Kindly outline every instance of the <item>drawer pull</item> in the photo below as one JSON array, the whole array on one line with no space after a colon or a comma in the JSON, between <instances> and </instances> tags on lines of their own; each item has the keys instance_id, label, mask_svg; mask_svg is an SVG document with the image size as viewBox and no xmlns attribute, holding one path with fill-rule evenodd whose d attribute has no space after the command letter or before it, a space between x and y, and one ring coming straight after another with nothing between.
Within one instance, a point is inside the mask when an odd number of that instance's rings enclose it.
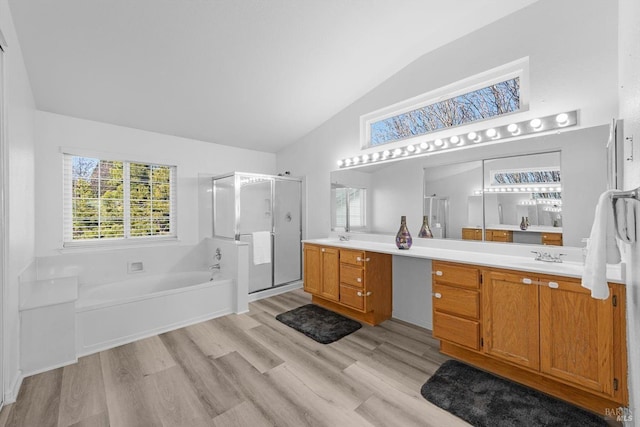
<instances>
[{"instance_id":1,"label":"drawer pull","mask_svg":"<svg viewBox=\"0 0 640 427\"><path fill-rule=\"evenodd\" d=\"M370 291L367 292L363 294L361 291L358 291L357 294L358 297L369 296L373 293Z\"/></svg>"},{"instance_id":2,"label":"drawer pull","mask_svg":"<svg viewBox=\"0 0 640 427\"><path fill-rule=\"evenodd\" d=\"M362 258L361 257L357 257L356 260L357 262L361 262L362 260Z\"/></svg>"},{"instance_id":3,"label":"drawer pull","mask_svg":"<svg viewBox=\"0 0 640 427\"><path fill-rule=\"evenodd\" d=\"M325 252L325 248L322 248L321 251L324 252Z\"/></svg>"},{"instance_id":4,"label":"drawer pull","mask_svg":"<svg viewBox=\"0 0 640 427\"><path fill-rule=\"evenodd\" d=\"M434 297L438 299L442 298L442 297L441 293L436 292L436 293L433 294Z\"/></svg>"},{"instance_id":5,"label":"drawer pull","mask_svg":"<svg viewBox=\"0 0 640 427\"><path fill-rule=\"evenodd\" d=\"M370 259L368 256L366 259L365 257L365 262L369 262L370 260Z\"/></svg>"},{"instance_id":6,"label":"drawer pull","mask_svg":"<svg viewBox=\"0 0 640 427\"><path fill-rule=\"evenodd\" d=\"M548 286L551 288L555 288L553 289L559 288L559 284L556 282L548 282Z\"/></svg>"},{"instance_id":7,"label":"drawer pull","mask_svg":"<svg viewBox=\"0 0 640 427\"><path fill-rule=\"evenodd\" d=\"M359 277L355 280L359 283L363 282L362 281L362 278Z\"/></svg>"},{"instance_id":8,"label":"drawer pull","mask_svg":"<svg viewBox=\"0 0 640 427\"><path fill-rule=\"evenodd\" d=\"M363 295L364 294L360 291L357 291L357 296L362 297Z\"/></svg>"},{"instance_id":9,"label":"drawer pull","mask_svg":"<svg viewBox=\"0 0 640 427\"><path fill-rule=\"evenodd\" d=\"M443 272L439 270L438 269L435 273L436 276L443 276Z\"/></svg>"},{"instance_id":10,"label":"drawer pull","mask_svg":"<svg viewBox=\"0 0 640 427\"><path fill-rule=\"evenodd\" d=\"M532 279L528 278L523 278L522 281L523 284L532 284Z\"/></svg>"}]
</instances>

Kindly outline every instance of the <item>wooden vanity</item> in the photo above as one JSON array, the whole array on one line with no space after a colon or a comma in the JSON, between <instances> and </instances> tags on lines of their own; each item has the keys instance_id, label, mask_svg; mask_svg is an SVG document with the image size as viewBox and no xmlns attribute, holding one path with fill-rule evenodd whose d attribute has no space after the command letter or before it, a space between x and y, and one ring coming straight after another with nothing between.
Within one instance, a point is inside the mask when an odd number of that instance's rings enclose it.
<instances>
[{"instance_id":1,"label":"wooden vanity","mask_svg":"<svg viewBox=\"0 0 640 427\"><path fill-rule=\"evenodd\" d=\"M441 340L441 352L489 371L602 414L607 410L628 405L625 316L625 289L623 285L609 283L610 297L604 301L591 298L589 291L581 287L579 280L565 277L483 267L466 264L433 261L433 336Z\"/></svg>"},{"instance_id":2,"label":"wooden vanity","mask_svg":"<svg viewBox=\"0 0 640 427\"><path fill-rule=\"evenodd\" d=\"M304 290L312 295L313 303L371 325L376 325L392 317L392 256L388 254L304 243Z\"/></svg>"}]
</instances>

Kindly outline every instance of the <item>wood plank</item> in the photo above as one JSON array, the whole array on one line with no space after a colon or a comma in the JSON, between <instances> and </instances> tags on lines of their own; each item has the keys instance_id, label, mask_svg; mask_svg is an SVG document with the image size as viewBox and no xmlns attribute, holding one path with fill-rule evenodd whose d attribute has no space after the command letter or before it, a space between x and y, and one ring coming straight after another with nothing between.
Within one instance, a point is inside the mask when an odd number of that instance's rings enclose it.
<instances>
[{"instance_id":1,"label":"wood plank","mask_svg":"<svg viewBox=\"0 0 640 427\"><path fill-rule=\"evenodd\" d=\"M154 336L133 343L134 351L136 356L139 361L143 376L150 375L172 367L177 365L158 336Z\"/></svg>"},{"instance_id":2,"label":"wood plank","mask_svg":"<svg viewBox=\"0 0 640 427\"><path fill-rule=\"evenodd\" d=\"M58 420L60 400L60 395L62 384L62 368L53 370L26 378L23 382L16 402L11 409L7 422L7 426L18 427L24 426L29 427L36 426L40 427L57 426Z\"/></svg>"},{"instance_id":3,"label":"wood plank","mask_svg":"<svg viewBox=\"0 0 640 427\"><path fill-rule=\"evenodd\" d=\"M214 418L212 422L213 427L245 427L249 426L254 427L276 427L276 425L265 416L254 404L249 401L245 401L239 405Z\"/></svg>"},{"instance_id":4,"label":"wood plank","mask_svg":"<svg viewBox=\"0 0 640 427\"><path fill-rule=\"evenodd\" d=\"M0 411L0 427L5 427L7 426L7 422L10 416L10 414L14 405L15 404L7 404L9 405L4 405Z\"/></svg>"},{"instance_id":5,"label":"wood plank","mask_svg":"<svg viewBox=\"0 0 640 427\"><path fill-rule=\"evenodd\" d=\"M153 401L155 410L165 426L179 426L202 427L211 425L211 419L198 397L194 386L179 366L166 369L153 375L147 376L144 380L146 384L155 397Z\"/></svg>"},{"instance_id":6,"label":"wood plank","mask_svg":"<svg viewBox=\"0 0 640 427\"><path fill-rule=\"evenodd\" d=\"M288 396L274 392L273 381L260 374L256 369L237 352L233 352L212 361L227 377L229 381L235 384L241 391L266 417L272 423L280 427L295 427L311 425L322 425L322 421L314 418L302 407L297 406Z\"/></svg>"},{"instance_id":7,"label":"wood plank","mask_svg":"<svg viewBox=\"0 0 640 427\"><path fill-rule=\"evenodd\" d=\"M98 414L82 420L70 426L71 427L108 427L111 425L107 411L102 413Z\"/></svg>"},{"instance_id":8,"label":"wood plank","mask_svg":"<svg viewBox=\"0 0 640 427\"><path fill-rule=\"evenodd\" d=\"M58 425L64 427L69 426L107 411L106 396L99 353L77 359L78 363L63 368L60 406L58 421Z\"/></svg>"},{"instance_id":9,"label":"wood plank","mask_svg":"<svg viewBox=\"0 0 640 427\"><path fill-rule=\"evenodd\" d=\"M223 413L244 401L243 397L234 384L227 379L223 372L204 355L183 330L179 330L159 335L170 353L178 363L192 383L198 398L211 418Z\"/></svg>"},{"instance_id":10,"label":"wood plank","mask_svg":"<svg viewBox=\"0 0 640 427\"><path fill-rule=\"evenodd\" d=\"M234 350L233 344L222 337L212 325L209 321L207 321L183 328L189 337L199 348L205 355L216 358L229 353Z\"/></svg>"}]
</instances>

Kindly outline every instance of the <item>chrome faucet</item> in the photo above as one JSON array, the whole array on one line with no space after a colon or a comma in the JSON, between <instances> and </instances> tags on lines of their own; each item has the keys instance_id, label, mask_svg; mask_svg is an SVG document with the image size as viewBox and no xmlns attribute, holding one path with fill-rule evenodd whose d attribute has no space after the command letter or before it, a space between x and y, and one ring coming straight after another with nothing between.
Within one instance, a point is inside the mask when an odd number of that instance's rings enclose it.
<instances>
[{"instance_id":1,"label":"chrome faucet","mask_svg":"<svg viewBox=\"0 0 640 427\"><path fill-rule=\"evenodd\" d=\"M347 235L338 235L339 240L342 241L349 241L349 236Z\"/></svg>"},{"instance_id":2,"label":"chrome faucet","mask_svg":"<svg viewBox=\"0 0 640 427\"><path fill-rule=\"evenodd\" d=\"M220 267L221 268L219 263L215 263L217 264L213 264L209 266L209 270L213 271L216 270L220 271Z\"/></svg>"},{"instance_id":3,"label":"chrome faucet","mask_svg":"<svg viewBox=\"0 0 640 427\"><path fill-rule=\"evenodd\" d=\"M565 254L558 254L556 255L546 252L530 251L536 255L535 258L536 261L550 262L557 263L562 263L563 261L561 257L567 255Z\"/></svg>"}]
</instances>

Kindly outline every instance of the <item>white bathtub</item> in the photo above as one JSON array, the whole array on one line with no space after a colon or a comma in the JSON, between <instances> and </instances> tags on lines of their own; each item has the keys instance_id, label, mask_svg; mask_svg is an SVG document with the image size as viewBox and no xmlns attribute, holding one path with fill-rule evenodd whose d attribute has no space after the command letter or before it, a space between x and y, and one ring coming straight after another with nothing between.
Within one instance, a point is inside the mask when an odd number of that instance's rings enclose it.
<instances>
[{"instance_id":1,"label":"white bathtub","mask_svg":"<svg viewBox=\"0 0 640 427\"><path fill-rule=\"evenodd\" d=\"M150 336L231 313L233 309L235 296L233 281L216 275L212 282L210 271L193 271L158 275L151 275L90 287L80 287L76 308L77 334L77 355L82 356L100 351Z\"/></svg>"}]
</instances>

